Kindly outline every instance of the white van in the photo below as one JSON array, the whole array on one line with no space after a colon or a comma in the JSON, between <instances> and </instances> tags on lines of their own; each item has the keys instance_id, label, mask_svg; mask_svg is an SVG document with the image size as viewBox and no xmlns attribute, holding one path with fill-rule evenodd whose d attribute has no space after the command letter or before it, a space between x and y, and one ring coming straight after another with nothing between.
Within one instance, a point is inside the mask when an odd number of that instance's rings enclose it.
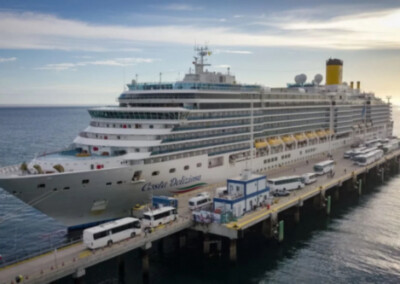
<instances>
[{"instance_id":1,"label":"white van","mask_svg":"<svg viewBox=\"0 0 400 284\"><path fill-rule=\"evenodd\" d=\"M302 178L303 183L307 185L313 183L317 181L317 174L315 173L306 173L301 176Z\"/></svg>"},{"instance_id":2,"label":"white van","mask_svg":"<svg viewBox=\"0 0 400 284\"><path fill-rule=\"evenodd\" d=\"M149 211L144 213L143 215L142 224L144 228L149 228L147 227L153 228L173 221L177 219L177 211L175 207L170 206L166 206L158 209Z\"/></svg>"},{"instance_id":3,"label":"white van","mask_svg":"<svg viewBox=\"0 0 400 284\"><path fill-rule=\"evenodd\" d=\"M208 194L207 195L199 194L198 196L191 198L190 198L188 202L190 211L191 210L197 210L208 206L212 204L212 201Z\"/></svg>"},{"instance_id":4,"label":"white van","mask_svg":"<svg viewBox=\"0 0 400 284\"><path fill-rule=\"evenodd\" d=\"M221 197L228 194L227 187L225 186L223 187L219 187L215 189L215 197Z\"/></svg>"}]
</instances>

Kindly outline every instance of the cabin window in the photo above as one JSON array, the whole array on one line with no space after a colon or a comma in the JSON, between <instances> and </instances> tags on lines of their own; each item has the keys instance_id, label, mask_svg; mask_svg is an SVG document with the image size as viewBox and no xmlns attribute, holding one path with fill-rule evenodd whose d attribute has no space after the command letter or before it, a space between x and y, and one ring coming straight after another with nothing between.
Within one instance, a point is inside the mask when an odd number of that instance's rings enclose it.
<instances>
[{"instance_id":1,"label":"cabin window","mask_svg":"<svg viewBox=\"0 0 400 284\"><path fill-rule=\"evenodd\" d=\"M53 191L57 191L57 188L53 188Z\"/></svg>"},{"instance_id":2,"label":"cabin window","mask_svg":"<svg viewBox=\"0 0 400 284\"><path fill-rule=\"evenodd\" d=\"M159 175L160 172L158 171L154 171L152 174L152 176L156 176Z\"/></svg>"},{"instance_id":3,"label":"cabin window","mask_svg":"<svg viewBox=\"0 0 400 284\"><path fill-rule=\"evenodd\" d=\"M64 187L63 190L69 190L71 188L69 187Z\"/></svg>"},{"instance_id":4,"label":"cabin window","mask_svg":"<svg viewBox=\"0 0 400 284\"><path fill-rule=\"evenodd\" d=\"M122 181L117 181L117 184L122 184Z\"/></svg>"},{"instance_id":5,"label":"cabin window","mask_svg":"<svg viewBox=\"0 0 400 284\"><path fill-rule=\"evenodd\" d=\"M106 184L107 186L111 186L112 184L112 182L107 182Z\"/></svg>"},{"instance_id":6,"label":"cabin window","mask_svg":"<svg viewBox=\"0 0 400 284\"><path fill-rule=\"evenodd\" d=\"M82 180L82 184L84 185L89 183L89 179L84 179L86 180Z\"/></svg>"},{"instance_id":7,"label":"cabin window","mask_svg":"<svg viewBox=\"0 0 400 284\"><path fill-rule=\"evenodd\" d=\"M198 164L195 166L200 167L202 166L202 163L196 163Z\"/></svg>"},{"instance_id":8,"label":"cabin window","mask_svg":"<svg viewBox=\"0 0 400 284\"><path fill-rule=\"evenodd\" d=\"M189 165L185 165L187 166L184 166L184 170L189 170Z\"/></svg>"},{"instance_id":9,"label":"cabin window","mask_svg":"<svg viewBox=\"0 0 400 284\"><path fill-rule=\"evenodd\" d=\"M171 168L169 171L169 173L173 173L177 170L175 168Z\"/></svg>"},{"instance_id":10,"label":"cabin window","mask_svg":"<svg viewBox=\"0 0 400 284\"><path fill-rule=\"evenodd\" d=\"M150 126L148 127L152 129L154 126L152 125L148 125Z\"/></svg>"},{"instance_id":11,"label":"cabin window","mask_svg":"<svg viewBox=\"0 0 400 284\"><path fill-rule=\"evenodd\" d=\"M43 182L42 184L38 184L37 188L45 188L45 184Z\"/></svg>"}]
</instances>

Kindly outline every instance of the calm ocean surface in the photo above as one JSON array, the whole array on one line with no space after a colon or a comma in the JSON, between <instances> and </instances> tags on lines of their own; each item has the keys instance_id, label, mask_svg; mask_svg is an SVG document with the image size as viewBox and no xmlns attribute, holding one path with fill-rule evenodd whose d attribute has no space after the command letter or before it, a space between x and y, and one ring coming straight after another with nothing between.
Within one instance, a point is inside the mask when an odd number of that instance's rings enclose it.
<instances>
[{"instance_id":1,"label":"calm ocean surface","mask_svg":"<svg viewBox=\"0 0 400 284\"><path fill-rule=\"evenodd\" d=\"M333 208L332 217L310 215L303 218L299 226L286 236L283 244L276 246L254 237L241 243L238 252L239 261L235 267L230 266L227 260L223 258L206 259L196 249L160 254L154 253L150 259L151 275L151 283L337 283L400 283L400 175L374 188L360 198L351 200L343 200ZM37 153L58 149L72 142L76 135L89 124L89 115L84 107L39 107L35 108L0 108L0 166L16 164L30 160ZM5 262L13 260L67 241L66 230L62 225L0 190L0 254ZM85 283L118 283L116 260L112 260L88 270ZM136 251L125 256L127 278L125 283L140 282L140 260ZM395 134L400 136L400 108L393 107L393 119L395 123ZM62 283L71 283L71 279L64 279Z\"/></svg>"}]
</instances>

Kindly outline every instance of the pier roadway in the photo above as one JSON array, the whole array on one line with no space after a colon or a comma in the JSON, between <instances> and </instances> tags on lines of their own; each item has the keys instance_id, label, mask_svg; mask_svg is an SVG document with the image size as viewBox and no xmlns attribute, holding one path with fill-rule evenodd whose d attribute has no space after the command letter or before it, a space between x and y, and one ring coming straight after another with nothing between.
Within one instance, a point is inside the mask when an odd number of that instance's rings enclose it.
<instances>
[{"instance_id":1,"label":"pier roadway","mask_svg":"<svg viewBox=\"0 0 400 284\"><path fill-rule=\"evenodd\" d=\"M189 217L180 217L177 220L169 224L161 226L155 229L153 233L139 235L114 244L110 247L106 247L95 250L90 250L81 242L29 259L23 261L0 269L0 283L5 284L16 283L16 277L20 275L24 278L20 283L48 283L69 275L72 275L78 278L85 274L85 269L89 267L130 251L139 248L147 249L151 247L151 243L170 235L188 228L192 226L192 222Z\"/></svg>"}]
</instances>

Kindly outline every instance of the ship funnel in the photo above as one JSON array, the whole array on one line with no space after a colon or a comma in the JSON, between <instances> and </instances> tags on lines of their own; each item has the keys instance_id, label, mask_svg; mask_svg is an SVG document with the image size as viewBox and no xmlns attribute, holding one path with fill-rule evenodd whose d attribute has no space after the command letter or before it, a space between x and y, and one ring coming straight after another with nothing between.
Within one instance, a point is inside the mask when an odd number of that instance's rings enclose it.
<instances>
[{"instance_id":1,"label":"ship funnel","mask_svg":"<svg viewBox=\"0 0 400 284\"><path fill-rule=\"evenodd\" d=\"M326 63L326 85L338 85L342 84L342 75L343 61L339 59L332 59L330 58Z\"/></svg>"},{"instance_id":2,"label":"ship funnel","mask_svg":"<svg viewBox=\"0 0 400 284\"><path fill-rule=\"evenodd\" d=\"M350 88L353 89L354 87L354 82L352 80L350 83Z\"/></svg>"},{"instance_id":3,"label":"ship funnel","mask_svg":"<svg viewBox=\"0 0 400 284\"><path fill-rule=\"evenodd\" d=\"M357 81L357 90L360 90L360 81Z\"/></svg>"}]
</instances>

